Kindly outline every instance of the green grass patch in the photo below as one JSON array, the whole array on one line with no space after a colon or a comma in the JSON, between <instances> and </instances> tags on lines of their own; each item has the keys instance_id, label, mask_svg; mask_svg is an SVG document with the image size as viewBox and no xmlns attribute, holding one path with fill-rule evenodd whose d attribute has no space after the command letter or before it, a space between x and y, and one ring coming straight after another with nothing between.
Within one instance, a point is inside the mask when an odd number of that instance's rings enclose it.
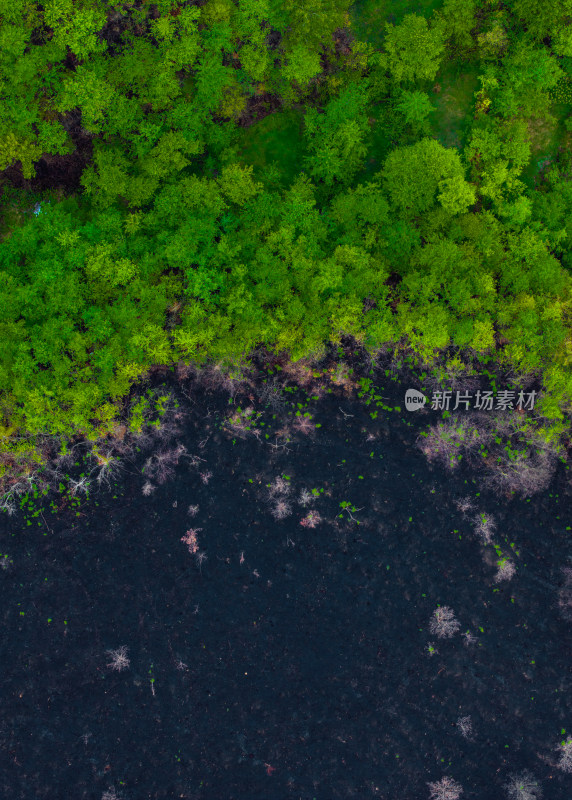
<instances>
[{"instance_id":1,"label":"green grass patch","mask_svg":"<svg viewBox=\"0 0 572 800\"><path fill-rule=\"evenodd\" d=\"M260 180L271 165L275 165L280 174L281 183L285 186L289 185L302 169L301 160L307 151L303 139L304 121L302 112L294 109L271 114L243 131L239 141L239 156L240 160L254 167L256 177Z\"/></svg>"},{"instance_id":2,"label":"green grass patch","mask_svg":"<svg viewBox=\"0 0 572 800\"><path fill-rule=\"evenodd\" d=\"M528 166L524 169L521 178L529 186L534 186L538 177L551 162L555 160L559 147L569 143L569 135L561 119L552 115L548 116L528 119L527 124L529 139L531 146L531 159Z\"/></svg>"},{"instance_id":3,"label":"green grass patch","mask_svg":"<svg viewBox=\"0 0 572 800\"><path fill-rule=\"evenodd\" d=\"M472 120L475 100L474 95L480 85L478 79L479 67L460 69L452 63L443 67L437 76L435 89L430 95L431 100L435 106L435 111L432 115L432 126L434 135L443 146L463 149Z\"/></svg>"}]
</instances>

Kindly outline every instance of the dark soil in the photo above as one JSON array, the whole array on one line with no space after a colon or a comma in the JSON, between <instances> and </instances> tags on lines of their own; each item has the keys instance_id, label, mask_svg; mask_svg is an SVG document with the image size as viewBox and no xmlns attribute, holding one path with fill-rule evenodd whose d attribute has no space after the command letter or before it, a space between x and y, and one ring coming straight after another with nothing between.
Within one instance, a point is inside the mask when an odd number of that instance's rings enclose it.
<instances>
[{"instance_id":1,"label":"dark soil","mask_svg":"<svg viewBox=\"0 0 572 800\"><path fill-rule=\"evenodd\" d=\"M247 99L247 105L237 122L238 127L248 127L280 109L282 105L280 98L276 95L267 92L261 94L252 96Z\"/></svg>"},{"instance_id":2,"label":"dark soil","mask_svg":"<svg viewBox=\"0 0 572 800\"><path fill-rule=\"evenodd\" d=\"M81 127L81 113L77 110L59 116L63 126L69 134L74 151L68 154L60 155L45 154L34 164L35 176L30 179L23 178L21 161L14 162L11 166L0 172L0 190L3 185L33 193L51 191L70 195L81 189L81 177L86 166L93 161L93 141L94 135L87 132Z\"/></svg>"},{"instance_id":3,"label":"dark soil","mask_svg":"<svg viewBox=\"0 0 572 800\"><path fill-rule=\"evenodd\" d=\"M482 490L479 475L462 466L453 473L427 461L416 443L420 431L440 412L409 413L403 406L404 390L413 384L405 373L387 376L381 368L374 382L390 411L368 406L343 386L308 403L305 391L272 392L260 381L236 394L169 380L182 403L179 435L134 458L110 492L103 488L77 509L67 507L53 516L47 507L27 525L22 514L0 516L1 583L3 616L0 739L0 795L16 800L187 798L211 800L332 800L336 798L429 798L428 784L449 775L463 787L462 799L498 800L509 774L528 769L542 782L545 800L568 800L572 778L558 767L558 745L572 729L570 626L558 607L564 565L570 564L571 493L565 468L561 463L547 492L527 499L504 500ZM497 553L476 538L472 519L455 505L466 497L496 521L495 543L512 554L517 570L511 580L495 582ZM432 635L428 625L438 605L451 607L461 627L450 640ZM180 444L186 448L169 480L152 456L173 451ZM258 433L222 422L239 409L252 408ZM296 432L291 422L298 403L322 427ZM112 670L113 652L125 646L129 667ZM323 520L313 528L299 524L313 509ZM457 721L469 716L473 732L463 736ZM301 490L316 490L316 498L302 505ZM292 513L276 520L281 500Z\"/></svg>"}]
</instances>

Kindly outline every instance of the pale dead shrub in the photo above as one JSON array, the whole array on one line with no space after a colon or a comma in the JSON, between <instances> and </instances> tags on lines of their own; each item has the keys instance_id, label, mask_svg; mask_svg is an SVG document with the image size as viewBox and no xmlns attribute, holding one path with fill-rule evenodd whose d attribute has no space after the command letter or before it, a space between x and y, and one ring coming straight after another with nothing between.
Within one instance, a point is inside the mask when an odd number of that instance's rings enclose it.
<instances>
[{"instance_id":1,"label":"pale dead shrub","mask_svg":"<svg viewBox=\"0 0 572 800\"><path fill-rule=\"evenodd\" d=\"M452 778L445 776L440 781L428 784L430 791L430 800L458 800L463 791L462 786L452 779Z\"/></svg>"},{"instance_id":2,"label":"pale dead shrub","mask_svg":"<svg viewBox=\"0 0 572 800\"><path fill-rule=\"evenodd\" d=\"M534 777L530 771L524 769L523 773L510 775L507 782L504 787L507 792L509 800L539 800L542 796L542 789L539 783Z\"/></svg>"},{"instance_id":3,"label":"pale dead shrub","mask_svg":"<svg viewBox=\"0 0 572 800\"><path fill-rule=\"evenodd\" d=\"M450 638L460 629L460 624L456 618L451 608L444 606L436 609L430 621L430 630L432 634L442 638Z\"/></svg>"}]
</instances>

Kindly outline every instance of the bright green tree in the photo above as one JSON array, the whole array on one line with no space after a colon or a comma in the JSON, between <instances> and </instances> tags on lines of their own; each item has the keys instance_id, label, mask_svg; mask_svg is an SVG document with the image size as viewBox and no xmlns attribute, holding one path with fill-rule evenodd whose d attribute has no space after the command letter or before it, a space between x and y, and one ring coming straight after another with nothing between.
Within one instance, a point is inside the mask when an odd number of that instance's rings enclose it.
<instances>
[{"instance_id":1,"label":"bright green tree","mask_svg":"<svg viewBox=\"0 0 572 800\"><path fill-rule=\"evenodd\" d=\"M473 164L472 179L478 183L478 192L484 197L489 199L499 208L506 209L504 203L515 199L525 188L519 177L530 158L531 148L526 124L521 121L502 122L490 117L486 117L480 123L474 126L463 154Z\"/></svg>"},{"instance_id":2,"label":"bright green tree","mask_svg":"<svg viewBox=\"0 0 572 800\"><path fill-rule=\"evenodd\" d=\"M433 139L425 138L416 144L408 147L397 148L391 152L385 162L382 173L384 187L402 218L409 219L419 215L433 207L438 201L447 212L452 215L466 212L475 199L474 191L464 178L464 169L457 151L446 148Z\"/></svg>"},{"instance_id":3,"label":"bright green tree","mask_svg":"<svg viewBox=\"0 0 572 800\"><path fill-rule=\"evenodd\" d=\"M521 39L503 60L503 69L500 75L499 87L493 95L492 109L507 119L519 115L541 117L546 116L552 101L550 92L565 75L556 58L543 47L533 49Z\"/></svg>"},{"instance_id":4,"label":"bright green tree","mask_svg":"<svg viewBox=\"0 0 572 800\"><path fill-rule=\"evenodd\" d=\"M406 120L412 127L416 133L424 133L428 135L430 131L430 127L428 123L428 117L435 109L427 93L417 90L412 91L403 91L396 105L396 109L403 114Z\"/></svg>"},{"instance_id":5,"label":"bright green tree","mask_svg":"<svg viewBox=\"0 0 572 800\"><path fill-rule=\"evenodd\" d=\"M408 82L433 80L438 72L444 50L444 36L442 28L437 26L430 28L425 18L414 14L408 14L397 27L391 23L386 24L386 36L384 44L384 48L388 56L388 62L390 73L396 82Z\"/></svg>"},{"instance_id":6,"label":"bright green tree","mask_svg":"<svg viewBox=\"0 0 572 800\"><path fill-rule=\"evenodd\" d=\"M569 18L572 17L572 0L514 0L511 4L511 13L515 19L524 23L528 36L539 42L559 29L565 21L569 23Z\"/></svg>"},{"instance_id":7,"label":"bright green tree","mask_svg":"<svg viewBox=\"0 0 572 800\"><path fill-rule=\"evenodd\" d=\"M367 95L361 86L352 84L343 91L338 98L333 99L326 105L325 114L319 114L316 109L310 108L306 111L304 135L308 142L309 155L305 159L304 163L311 176L324 182L329 187L337 180L346 186L362 166L367 152L366 138L369 130L366 113Z\"/></svg>"},{"instance_id":8,"label":"bright green tree","mask_svg":"<svg viewBox=\"0 0 572 800\"><path fill-rule=\"evenodd\" d=\"M445 0L441 8L434 12L434 28L440 30L448 50L456 57L465 56L476 46L471 32L477 23L476 19L477 5L476 0Z\"/></svg>"}]
</instances>

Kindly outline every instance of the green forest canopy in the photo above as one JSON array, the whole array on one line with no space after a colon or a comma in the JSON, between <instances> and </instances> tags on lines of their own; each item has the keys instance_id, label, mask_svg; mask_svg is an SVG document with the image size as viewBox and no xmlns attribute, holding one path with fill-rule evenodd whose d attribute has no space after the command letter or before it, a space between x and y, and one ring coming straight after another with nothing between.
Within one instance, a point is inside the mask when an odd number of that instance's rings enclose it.
<instances>
[{"instance_id":1,"label":"green forest canopy","mask_svg":"<svg viewBox=\"0 0 572 800\"><path fill-rule=\"evenodd\" d=\"M348 333L373 351L388 342L405 344L427 362L449 344L507 364L518 372L542 371L545 393L538 408L557 427L571 409L572 129L572 0L447 0L430 4L424 17L400 1L375 30L367 26L371 2L343 0L132 0L121 3L93 0L0 0L0 153L2 222L0 248L0 471L7 476L36 454L39 435L66 439L79 432L94 441L114 431L129 388L154 364L240 362L257 344L301 358ZM38 188L37 172L76 163L85 152L79 185ZM132 414L132 429L141 424L141 414Z\"/></svg>"}]
</instances>

